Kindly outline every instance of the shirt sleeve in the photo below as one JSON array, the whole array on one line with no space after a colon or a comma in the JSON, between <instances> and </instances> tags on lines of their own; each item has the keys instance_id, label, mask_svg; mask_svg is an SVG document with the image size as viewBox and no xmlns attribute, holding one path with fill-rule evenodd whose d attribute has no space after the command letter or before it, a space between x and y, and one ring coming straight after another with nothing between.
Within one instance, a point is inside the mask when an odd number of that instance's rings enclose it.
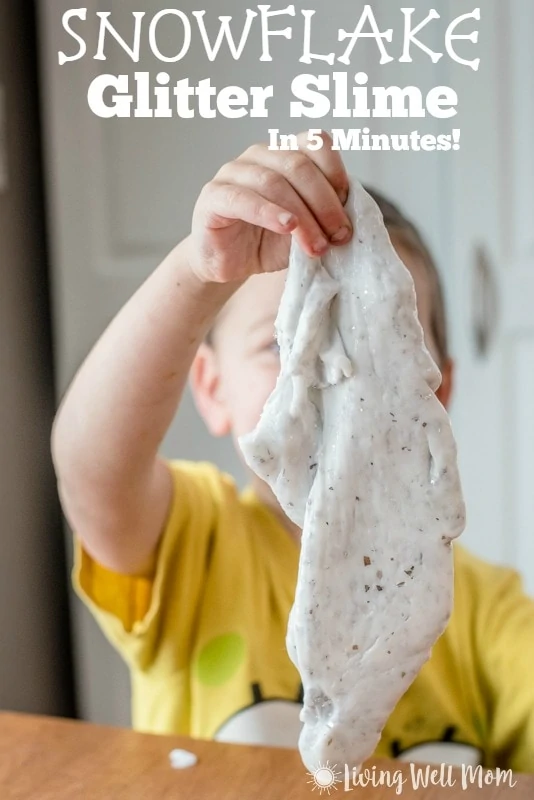
<instances>
[{"instance_id":1,"label":"shirt sleeve","mask_svg":"<svg viewBox=\"0 0 534 800\"><path fill-rule=\"evenodd\" d=\"M491 713L490 718L490 746L496 760L496 766L521 772L534 772L534 600L524 593L521 578L516 571L505 568L495 568L490 601L487 605L483 636L484 646L481 655L482 668L489 688Z\"/></svg>"},{"instance_id":2,"label":"shirt sleeve","mask_svg":"<svg viewBox=\"0 0 534 800\"><path fill-rule=\"evenodd\" d=\"M216 534L217 511L223 476L213 465L169 462L173 477L173 491L170 511L159 543L155 573L152 578L116 573L99 564L85 550L76 535L73 580L75 590L97 621L107 638L131 667L145 671L149 670L157 659L159 670L171 672L184 667L189 661L196 614L205 584L213 538Z\"/></svg>"}]
</instances>

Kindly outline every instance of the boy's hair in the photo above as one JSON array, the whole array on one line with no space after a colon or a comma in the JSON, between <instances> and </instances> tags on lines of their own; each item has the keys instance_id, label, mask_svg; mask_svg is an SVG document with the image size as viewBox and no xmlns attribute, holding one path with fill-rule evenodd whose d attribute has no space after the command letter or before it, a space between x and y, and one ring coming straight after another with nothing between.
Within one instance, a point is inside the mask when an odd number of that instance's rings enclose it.
<instances>
[{"instance_id":1,"label":"boy's hair","mask_svg":"<svg viewBox=\"0 0 534 800\"><path fill-rule=\"evenodd\" d=\"M417 227L406 217L396 205L373 188L364 185L365 189L377 204L383 216L385 226L391 236L395 236L411 251L422 258L430 285L431 307L431 328L441 362L446 361L449 356L449 351L444 294L438 270L430 251Z\"/></svg>"},{"instance_id":2,"label":"boy's hair","mask_svg":"<svg viewBox=\"0 0 534 800\"><path fill-rule=\"evenodd\" d=\"M441 363L447 360L449 353L444 295L438 270L431 254L422 236L417 228L400 210L397 206L377 191L369 186L363 186L377 204L383 216L384 223L390 235L395 235L409 249L416 255L421 257L425 266L430 286L431 302L431 327ZM207 335L205 340L208 345L213 345L213 326Z\"/></svg>"}]
</instances>

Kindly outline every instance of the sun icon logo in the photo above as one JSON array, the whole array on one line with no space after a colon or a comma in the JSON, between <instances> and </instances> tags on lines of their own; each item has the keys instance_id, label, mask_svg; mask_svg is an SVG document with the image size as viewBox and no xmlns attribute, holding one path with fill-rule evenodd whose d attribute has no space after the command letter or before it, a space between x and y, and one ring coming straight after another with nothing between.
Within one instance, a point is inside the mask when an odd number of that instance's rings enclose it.
<instances>
[{"instance_id":1,"label":"sun icon logo","mask_svg":"<svg viewBox=\"0 0 534 800\"><path fill-rule=\"evenodd\" d=\"M328 760L326 764L320 765L312 772L307 773L310 777L309 783L314 783L312 791L319 788L319 794L325 793L330 794L332 789L337 790L337 784L342 782L341 779L341 773L336 770L337 765L330 765Z\"/></svg>"}]
</instances>

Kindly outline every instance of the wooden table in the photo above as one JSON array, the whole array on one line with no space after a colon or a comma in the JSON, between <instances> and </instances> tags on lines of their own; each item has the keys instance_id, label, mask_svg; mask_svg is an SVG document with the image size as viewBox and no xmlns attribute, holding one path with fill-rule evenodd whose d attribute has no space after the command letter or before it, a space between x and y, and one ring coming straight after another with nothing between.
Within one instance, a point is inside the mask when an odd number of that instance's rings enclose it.
<instances>
[{"instance_id":1,"label":"wooden table","mask_svg":"<svg viewBox=\"0 0 534 800\"><path fill-rule=\"evenodd\" d=\"M316 787L302 765L297 751L225 744L175 737L144 735L127 730L102 727L79 722L0 713L0 800L144 800L162 800L169 798L184 800L300 800L306 798L340 798L348 796L343 780L327 792ZM478 780L463 790L461 770L454 768L448 784L414 788L410 765L381 759L366 765L378 777L380 768L393 779L400 773L405 781L399 794L399 784L353 788L350 796L362 800L384 800L402 797L408 800L534 800L534 776L512 775L516 785L511 787L508 781L479 788ZM198 764L185 770L173 770L169 763L169 752L174 748L184 748L198 755Z\"/></svg>"}]
</instances>

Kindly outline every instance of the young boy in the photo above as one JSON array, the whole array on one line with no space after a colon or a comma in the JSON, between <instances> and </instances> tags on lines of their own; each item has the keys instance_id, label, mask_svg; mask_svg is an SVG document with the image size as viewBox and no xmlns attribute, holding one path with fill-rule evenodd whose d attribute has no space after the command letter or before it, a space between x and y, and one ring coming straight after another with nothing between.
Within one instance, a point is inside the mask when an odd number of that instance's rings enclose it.
<instances>
[{"instance_id":1,"label":"young boy","mask_svg":"<svg viewBox=\"0 0 534 800\"><path fill-rule=\"evenodd\" d=\"M177 246L115 318L80 369L59 411L53 434L53 449L63 507L76 536L75 586L131 669L134 726L140 730L296 747L303 687L285 649L285 633L296 584L300 531L287 520L268 487L251 473L249 489L239 495L232 479L208 463L164 462L157 451L173 417L189 373L198 408L212 434L239 436L253 429L278 376L279 358L273 334L292 234L309 254L321 254L350 240L352 229L343 207L349 182L341 159L325 133L323 150L280 153L258 144L221 169L203 189L196 204L190 236ZM449 624L415 682L401 699L385 727L376 755L534 771L534 603L522 593L519 577L512 570L486 564L455 544L455 608ZM418 232L393 205L376 195L395 248L413 275L426 342L444 376L437 396L447 406L452 388L452 364L448 351L442 295L434 263Z\"/></svg>"}]
</instances>

